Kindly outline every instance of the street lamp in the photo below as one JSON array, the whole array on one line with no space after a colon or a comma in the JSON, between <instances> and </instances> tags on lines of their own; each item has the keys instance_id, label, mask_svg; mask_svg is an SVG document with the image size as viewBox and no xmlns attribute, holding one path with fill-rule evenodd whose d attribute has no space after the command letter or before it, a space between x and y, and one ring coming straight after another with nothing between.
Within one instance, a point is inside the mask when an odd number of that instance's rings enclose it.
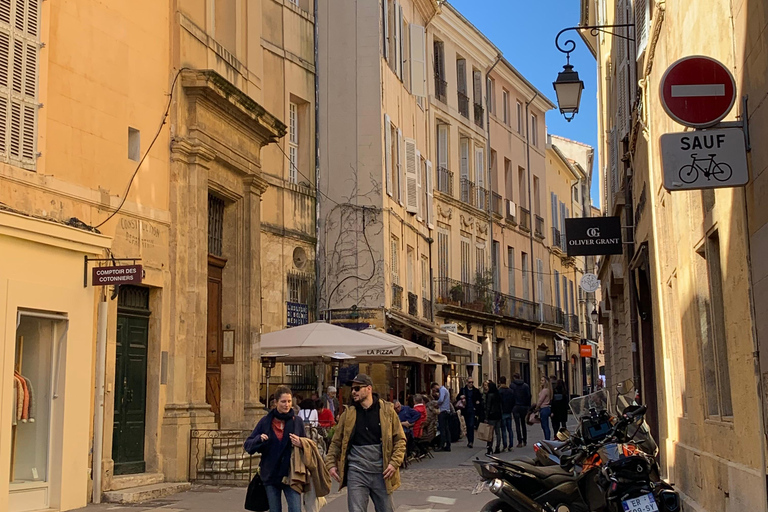
<instances>
[{"instance_id":1,"label":"street lamp","mask_svg":"<svg viewBox=\"0 0 768 512\"><path fill-rule=\"evenodd\" d=\"M331 359L332 372L333 372L334 387L338 388L338 379L340 368L344 360L350 359L354 359L354 357L342 352L335 352L327 356Z\"/></svg>"},{"instance_id":2,"label":"street lamp","mask_svg":"<svg viewBox=\"0 0 768 512\"><path fill-rule=\"evenodd\" d=\"M579 78L578 72L570 65L569 59L563 70L558 75L557 80L553 82L553 86L556 92L557 101L560 111L569 123L579 110L581 95L584 88L584 83Z\"/></svg>"},{"instance_id":3,"label":"street lamp","mask_svg":"<svg viewBox=\"0 0 768 512\"><path fill-rule=\"evenodd\" d=\"M571 31L589 30L592 36L596 36L601 31L623 39L634 42L634 38L606 29L629 28L634 28L634 24L618 24L616 25L580 26L565 28L556 35L555 45L558 50L566 54L566 64L558 75L557 79L553 84L556 93L559 109L569 123L579 110L581 95L585 84L580 80L577 72L570 63L570 54L576 46L574 39L569 39L561 46L559 39L564 32Z\"/></svg>"},{"instance_id":4,"label":"street lamp","mask_svg":"<svg viewBox=\"0 0 768 512\"><path fill-rule=\"evenodd\" d=\"M596 308L595 307L590 315L594 323L595 321L595 324L598 320L598 316L599 316L598 312Z\"/></svg>"},{"instance_id":5,"label":"street lamp","mask_svg":"<svg viewBox=\"0 0 768 512\"><path fill-rule=\"evenodd\" d=\"M261 355L261 361L262 365L265 370L266 382L266 392L265 409L268 410L269 408L269 382L271 375L271 371L275 366L277 357L283 357L289 354L266 353Z\"/></svg>"},{"instance_id":6,"label":"street lamp","mask_svg":"<svg viewBox=\"0 0 768 512\"><path fill-rule=\"evenodd\" d=\"M393 363L392 364L392 368L395 379L396 387L396 395L395 393L396 400L399 400L399 389L400 369L401 367L399 363L395 362Z\"/></svg>"}]
</instances>

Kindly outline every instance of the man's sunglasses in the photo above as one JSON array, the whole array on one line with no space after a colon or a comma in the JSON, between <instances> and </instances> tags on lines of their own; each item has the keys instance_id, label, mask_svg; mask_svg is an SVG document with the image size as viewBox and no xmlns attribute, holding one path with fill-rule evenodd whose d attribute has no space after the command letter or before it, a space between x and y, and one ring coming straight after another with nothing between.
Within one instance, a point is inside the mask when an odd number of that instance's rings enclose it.
<instances>
[{"instance_id":1,"label":"man's sunglasses","mask_svg":"<svg viewBox=\"0 0 768 512\"><path fill-rule=\"evenodd\" d=\"M358 392L360 391L362 387L366 387L364 386L353 386L351 391Z\"/></svg>"}]
</instances>

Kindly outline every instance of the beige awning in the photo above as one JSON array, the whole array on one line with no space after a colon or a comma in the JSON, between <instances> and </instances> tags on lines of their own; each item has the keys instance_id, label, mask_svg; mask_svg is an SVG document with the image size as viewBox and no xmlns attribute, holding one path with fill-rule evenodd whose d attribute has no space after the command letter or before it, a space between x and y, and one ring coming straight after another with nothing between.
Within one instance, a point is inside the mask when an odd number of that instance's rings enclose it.
<instances>
[{"instance_id":1,"label":"beige awning","mask_svg":"<svg viewBox=\"0 0 768 512\"><path fill-rule=\"evenodd\" d=\"M481 354L483 352L481 344L457 334L447 331L448 339L448 344L468 351L472 353Z\"/></svg>"}]
</instances>

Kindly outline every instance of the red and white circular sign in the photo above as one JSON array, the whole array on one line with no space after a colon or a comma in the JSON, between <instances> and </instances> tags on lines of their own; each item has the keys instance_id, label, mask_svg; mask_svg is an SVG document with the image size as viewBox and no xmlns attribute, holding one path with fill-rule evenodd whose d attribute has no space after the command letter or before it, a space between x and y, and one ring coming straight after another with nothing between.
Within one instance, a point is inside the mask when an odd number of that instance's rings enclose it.
<instances>
[{"instance_id":1,"label":"red and white circular sign","mask_svg":"<svg viewBox=\"0 0 768 512\"><path fill-rule=\"evenodd\" d=\"M729 113L736 99L736 85L732 74L722 63L709 57L701 56L690 56L678 60L667 69L661 81L660 94L662 105L668 115L680 124L696 128L703 128L715 125Z\"/></svg>"}]
</instances>

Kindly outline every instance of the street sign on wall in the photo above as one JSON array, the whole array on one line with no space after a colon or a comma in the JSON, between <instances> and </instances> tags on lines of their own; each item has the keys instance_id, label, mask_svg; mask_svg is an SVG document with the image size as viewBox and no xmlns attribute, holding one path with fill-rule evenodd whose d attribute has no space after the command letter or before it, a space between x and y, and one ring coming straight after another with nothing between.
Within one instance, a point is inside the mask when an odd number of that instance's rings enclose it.
<instances>
[{"instance_id":1,"label":"street sign on wall","mask_svg":"<svg viewBox=\"0 0 768 512\"><path fill-rule=\"evenodd\" d=\"M141 284L143 277L142 265L126 265L124 266L112 266L96 267L92 269L92 286L98 286L120 285L131 284Z\"/></svg>"},{"instance_id":2,"label":"street sign on wall","mask_svg":"<svg viewBox=\"0 0 768 512\"><path fill-rule=\"evenodd\" d=\"M662 105L668 115L680 124L696 128L703 128L715 125L729 113L736 99L736 83L731 73L720 61L704 56L690 56L681 59L669 66L662 78L660 88L660 94Z\"/></svg>"},{"instance_id":3,"label":"street sign on wall","mask_svg":"<svg viewBox=\"0 0 768 512\"><path fill-rule=\"evenodd\" d=\"M568 256L604 255L619 254L623 252L621 232L621 223L619 217L583 217L579 218L565 218L565 225Z\"/></svg>"},{"instance_id":4,"label":"street sign on wall","mask_svg":"<svg viewBox=\"0 0 768 512\"><path fill-rule=\"evenodd\" d=\"M739 128L727 128L665 134L660 137L663 174L663 186L669 191L680 190L733 187L746 185L749 179L744 132Z\"/></svg>"}]
</instances>

